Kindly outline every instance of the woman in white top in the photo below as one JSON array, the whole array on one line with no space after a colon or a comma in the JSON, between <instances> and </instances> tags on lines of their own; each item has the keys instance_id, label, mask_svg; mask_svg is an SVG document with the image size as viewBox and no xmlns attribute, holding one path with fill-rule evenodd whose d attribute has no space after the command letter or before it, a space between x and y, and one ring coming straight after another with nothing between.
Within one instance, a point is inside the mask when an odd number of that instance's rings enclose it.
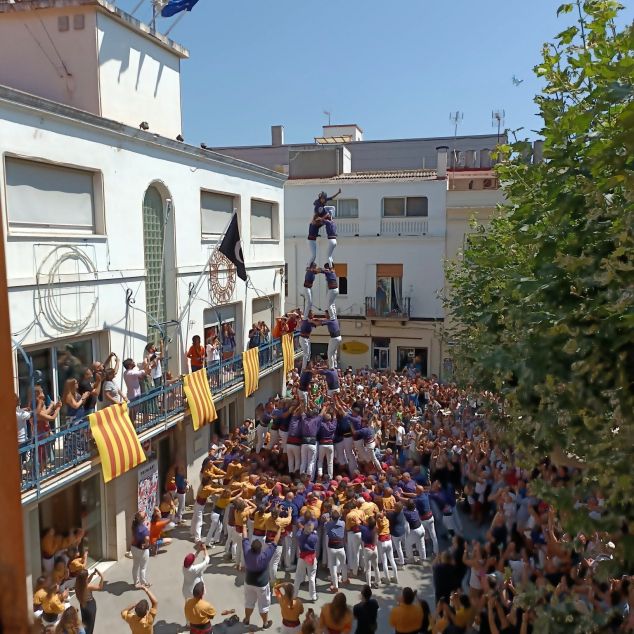
<instances>
[{"instance_id":1,"label":"woman in white top","mask_svg":"<svg viewBox=\"0 0 634 634\"><path fill-rule=\"evenodd\" d=\"M203 574L209 564L210 560L205 543L200 543L196 545L196 553L190 553L185 557L183 565L183 580L182 593L184 598L189 600L193 595L193 589L196 584L200 582L204 583ZM203 560L196 564L196 559L201 551L203 554Z\"/></svg>"}]
</instances>

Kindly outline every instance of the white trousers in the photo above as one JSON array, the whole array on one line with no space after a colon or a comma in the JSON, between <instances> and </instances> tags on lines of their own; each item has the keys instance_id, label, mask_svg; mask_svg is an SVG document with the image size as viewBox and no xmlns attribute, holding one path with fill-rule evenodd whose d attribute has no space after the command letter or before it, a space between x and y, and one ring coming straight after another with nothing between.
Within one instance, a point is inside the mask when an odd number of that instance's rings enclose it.
<instances>
[{"instance_id":1,"label":"white trousers","mask_svg":"<svg viewBox=\"0 0 634 634\"><path fill-rule=\"evenodd\" d=\"M340 442L335 445L335 457L338 464L343 465L347 465L350 476L357 470L358 466L355 454L353 450L353 438L351 437L346 437Z\"/></svg>"},{"instance_id":2,"label":"white trousers","mask_svg":"<svg viewBox=\"0 0 634 634\"><path fill-rule=\"evenodd\" d=\"M433 516L431 518L426 520L422 520L422 524L425 530L425 535L429 537L431 540L433 548L433 556L437 555L439 552L439 548L438 541L435 529L435 524Z\"/></svg>"},{"instance_id":3,"label":"white trousers","mask_svg":"<svg viewBox=\"0 0 634 634\"><path fill-rule=\"evenodd\" d=\"M399 537L392 535L392 543L398 559L398 563L401 567L405 565L404 546L406 550L407 538L407 532L405 534Z\"/></svg>"},{"instance_id":4,"label":"white trousers","mask_svg":"<svg viewBox=\"0 0 634 634\"><path fill-rule=\"evenodd\" d=\"M205 506L195 502L194 505L192 518L190 532L196 542L201 541L201 534L203 523L203 515Z\"/></svg>"},{"instance_id":5,"label":"white trousers","mask_svg":"<svg viewBox=\"0 0 634 634\"><path fill-rule=\"evenodd\" d=\"M312 288L304 287L304 293L306 300L304 310L304 314L307 315L312 309L313 302L312 297Z\"/></svg>"},{"instance_id":6,"label":"white trousers","mask_svg":"<svg viewBox=\"0 0 634 634\"><path fill-rule=\"evenodd\" d=\"M339 548L333 548L327 547L328 558L328 562L331 578L331 583L334 588L338 589L338 576L341 572L343 584L347 582L348 575L345 550L343 547Z\"/></svg>"},{"instance_id":7,"label":"white trousers","mask_svg":"<svg viewBox=\"0 0 634 634\"><path fill-rule=\"evenodd\" d=\"M300 397L300 398L306 409L308 406L308 392L300 390L298 390Z\"/></svg>"},{"instance_id":8,"label":"white trousers","mask_svg":"<svg viewBox=\"0 0 634 634\"><path fill-rule=\"evenodd\" d=\"M388 579L392 576L398 584L398 571L394 556L392 540L390 539L385 541L378 541L377 546L383 569L386 579ZM388 564L392 569L393 575L390 574Z\"/></svg>"},{"instance_id":9,"label":"white trousers","mask_svg":"<svg viewBox=\"0 0 634 634\"><path fill-rule=\"evenodd\" d=\"M287 570L291 568L294 562L295 557L296 553L296 542L292 534L288 534L283 537L283 558L284 566Z\"/></svg>"},{"instance_id":10,"label":"white trousers","mask_svg":"<svg viewBox=\"0 0 634 634\"><path fill-rule=\"evenodd\" d=\"M186 502L186 493L177 493L178 506L177 513L177 517L179 521L181 521L184 513Z\"/></svg>"},{"instance_id":11,"label":"white trousers","mask_svg":"<svg viewBox=\"0 0 634 634\"><path fill-rule=\"evenodd\" d=\"M330 480L333 480L334 470L333 462L334 458L334 446L331 444L327 444L323 445L319 445L318 456L318 465L317 472L318 476L322 476L323 470L324 459L326 460L327 466L326 466L328 475Z\"/></svg>"},{"instance_id":12,"label":"white trousers","mask_svg":"<svg viewBox=\"0 0 634 634\"><path fill-rule=\"evenodd\" d=\"M263 425L258 424L255 429L256 449L256 453L259 453L265 444L265 440L268 429L268 427Z\"/></svg>"},{"instance_id":13,"label":"white trousers","mask_svg":"<svg viewBox=\"0 0 634 634\"><path fill-rule=\"evenodd\" d=\"M356 455L359 463L366 462L366 456L364 442L363 440L353 440L353 449Z\"/></svg>"},{"instance_id":14,"label":"white trousers","mask_svg":"<svg viewBox=\"0 0 634 634\"><path fill-rule=\"evenodd\" d=\"M280 630L282 634L301 634L301 625L299 625L295 627L289 627L285 625L282 624L281 629L282 630Z\"/></svg>"},{"instance_id":15,"label":"white trousers","mask_svg":"<svg viewBox=\"0 0 634 634\"><path fill-rule=\"evenodd\" d=\"M147 584L147 571L150 553L148 549L140 549L133 545L131 548L133 562L132 567L133 584Z\"/></svg>"},{"instance_id":16,"label":"white trousers","mask_svg":"<svg viewBox=\"0 0 634 634\"><path fill-rule=\"evenodd\" d=\"M275 584L278 570L282 555L283 548L281 542L277 547L269 563L269 574L271 583Z\"/></svg>"},{"instance_id":17,"label":"white trousers","mask_svg":"<svg viewBox=\"0 0 634 634\"><path fill-rule=\"evenodd\" d=\"M331 370L337 367L337 355L342 339L341 335L335 337L331 337L329 341L327 352L328 365Z\"/></svg>"},{"instance_id":18,"label":"white trousers","mask_svg":"<svg viewBox=\"0 0 634 634\"><path fill-rule=\"evenodd\" d=\"M317 600L316 584L317 564L316 557L313 563L309 565L305 560L300 557L298 560L294 586L294 596L298 596L301 585L307 577L308 578L309 588L309 594L310 600Z\"/></svg>"},{"instance_id":19,"label":"white trousers","mask_svg":"<svg viewBox=\"0 0 634 634\"><path fill-rule=\"evenodd\" d=\"M327 297L327 306L329 315L331 319L335 319L337 314L336 311L336 299L339 294L339 289L329 289Z\"/></svg>"},{"instance_id":20,"label":"white trousers","mask_svg":"<svg viewBox=\"0 0 634 634\"><path fill-rule=\"evenodd\" d=\"M301 462L301 446L292 444L287 444L286 449L288 460L288 469L291 474L299 471Z\"/></svg>"},{"instance_id":21,"label":"white trousers","mask_svg":"<svg viewBox=\"0 0 634 634\"><path fill-rule=\"evenodd\" d=\"M355 575L358 573L360 553L362 546L362 542L361 533L351 531L347 533L347 541L348 549L347 556L348 566L351 573Z\"/></svg>"},{"instance_id":22,"label":"white trousers","mask_svg":"<svg viewBox=\"0 0 634 634\"><path fill-rule=\"evenodd\" d=\"M372 571L375 573L377 582L380 581L380 576L378 564L378 552L376 548L373 549L364 547L363 552L364 567L367 585L372 586Z\"/></svg>"},{"instance_id":23,"label":"white trousers","mask_svg":"<svg viewBox=\"0 0 634 634\"><path fill-rule=\"evenodd\" d=\"M254 609L257 603L259 613L264 614L268 613L271 603L270 584L261 587L245 584L244 591L245 609Z\"/></svg>"},{"instance_id":24,"label":"white trousers","mask_svg":"<svg viewBox=\"0 0 634 634\"><path fill-rule=\"evenodd\" d=\"M219 513L212 511L211 516L211 523L206 538L206 542L208 546L218 542L220 539L222 532L222 524Z\"/></svg>"},{"instance_id":25,"label":"white trousers","mask_svg":"<svg viewBox=\"0 0 634 634\"><path fill-rule=\"evenodd\" d=\"M307 264L307 267L310 267L311 264L316 261L317 253L317 241L315 240L307 240L309 248L310 254L310 258Z\"/></svg>"},{"instance_id":26,"label":"white trousers","mask_svg":"<svg viewBox=\"0 0 634 634\"><path fill-rule=\"evenodd\" d=\"M300 349L302 353L302 371L305 370L307 364L310 360L311 352L311 346L310 339L302 336L299 336L299 343Z\"/></svg>"},{"instance_id":27,"label":"white trousers","mask_svg":"<svg viewBox=\"0 0 634 634\"><path fill-rule=\"evenodd\" d=\"M410 529L406 544L407 555L408 559L413 560L414 556L413 549L415 545L418 552L418 556L422 559L426 559L425 536L425 529L422 523L417 529Z\"/></svg>"},{"instance_id":28,"label":"white trousers","mask_svg":"<svg viewBox=\"0 0 634 634\"><path fill-rule=\"evenodd\" d=\"M374 450L376 446L374 441L364 446L364 454L367 462L371 462L375 467L378 471L382 471L381 465L376 455Z\"/></svg>"},{"instance_id":29,"label":"white trousers","mask_svg":"<svg viewBox=\"0 0 634 634\"><path fill-rule=\"evenodd\" d=\"M279 439L280 445L282 452L286 452L287 443L288 435L288 431L279 430ZM271 439L273 436L273 431L271 434Z\"/></svg>"},{"instance_id":30,"label":"white trousers","mask_svg":"<svg viewBox=\"0 0 634 634\"><path fill-rule=\"evenodd\" d=\"M328 238L328 262L331 268L333 267L333 257L334 251L337 245L337 241L336 238Z\"/></svg>"},{"instance_id":31,"label":"white trousers","mask_svg":"<svg viewBox=\"0 0 634 634\"><path fill-rule=\"evenodd\" d=\"M241 534L238 538L237 532L234 526L227 525L227 540L225 544L225 555L230 555L235 558L237 564L238 561L238 557L242 549L242 545L241 541L242 537ZM225 515L228 513L225 511Z\"/></svg>"},{"instance_id":32,"label":"white trousers","mask_svg":"<svg viewBox=\"0 0 634 634\"><path fill-rule=\"evenodd\" d=\"M317 446L305 443L301 445L301 454L300 473L307 474L312 478L314 474L317 454Z\"/></svg>"}]
</instances>

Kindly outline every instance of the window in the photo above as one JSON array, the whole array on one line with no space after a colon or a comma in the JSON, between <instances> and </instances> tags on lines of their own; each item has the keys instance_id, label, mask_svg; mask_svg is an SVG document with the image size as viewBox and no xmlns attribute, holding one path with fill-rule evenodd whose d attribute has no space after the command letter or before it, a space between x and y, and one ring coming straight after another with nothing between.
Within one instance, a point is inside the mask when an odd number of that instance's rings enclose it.
<instances>
[{"instance_id":1,"label":"window","mask_svg":"<svg viewBox=\"0 0 634 634\"><path fill-rule=\"evenodd\" d=\"M383 199L383 217L426 217L428 214L428 201L427 197L420 197L396 197Z\"/></svg>"},{"instance_id":2,"label":"window","mask_svg":"<svg viewBox=\"0 0 634 634\"><path fill-rule=\"evenodd\" d=\"M236 198L231 195L205 191L201 191L201 226L203 235L221 235L226 228L230 221L236 205Z\"/></svg>"},{"instance_id":3,"label":"window","mask_svg":"<svg viewBox=\"0 0 634 634\"><path fill-rule=\"evenodd\" d=\"M40 230L55 229L76 233L93 233L95 229L95 211L94 172L7 157L5 165L6 179L7 213L9 228L16 230Z\"/></svg>"},{"instance_id":4,"label":"window","mask_svg":"<svg viewBox=\"0 0 634 634\"><path fill-rule=\"evenodd\" d=\"M335 199L333 202L336 208L336 218L359 218L358 209L358 199Z\"/></svg>"},{"instance_id":5,"label":"window","mask_svg":"<svg viewBox=\"0 0 634 634\"><path fill-rule=\"evenodd\" d=\"M372 338L373 360L373 369L378 370L385 370L390 368L390 338Z\"/></svg>"},{"instance_id":6,"label":"window","mask_svg":"<svg viewBox=\"0 0 634 634\"><path fill-rule=\"evenodd\" d=\"M347 295L348 291L348 277L347 264L340 264L334 263L334 269L336 274L338 278L339 286L339 295Z\"/></svg>"},{"instance_id":7,"label":"window","mask_svg":"<svg viewBox=\"0 0 634 634\"><path fill-rule=\"evenodd\" d=\"M385 316L402 313L403 302L402 293L403 264L377 264L376 299L376 316Z\"/></svg>"},{"instance_id":8,"label":"window","mask_svg":"<svg viewBox=\"0 0 634 634\"><path fill-rule=\"evenodd\" d=\"M252 239L277 239L277 205L273 203L259 200L251 200L251 235Z\"/></svg>"}]
</instances>

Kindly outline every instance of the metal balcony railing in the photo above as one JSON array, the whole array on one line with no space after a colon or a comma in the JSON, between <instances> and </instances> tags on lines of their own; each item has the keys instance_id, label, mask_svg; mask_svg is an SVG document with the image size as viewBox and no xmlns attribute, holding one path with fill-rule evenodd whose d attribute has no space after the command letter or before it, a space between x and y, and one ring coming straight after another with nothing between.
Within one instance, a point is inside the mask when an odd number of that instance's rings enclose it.
<instances>
[{"instance_id":1,"label":"metal balcony railing","mask_svg":"<svg viewBox=\"0 0 634 634\"><path fill-rule=\"evenodd\" d=\"M87 417L60 425L56 430L45 437L40 435L33 437L19 448L21 471L21 487L22 493L40 489L43 484L55 477L93 459L97 454L96 446L92 438ZM146 392L139 398L129 403L129 409L138 435L185 413L186 407L182 376L174 381ZM238 355L207 368L208 379L216 405L231 393L243 386L244 380L242 356ZM282 365L283 360L281 339L275 339L259 347L260 372ZM294 334L295 354L299 350L298 333Z\"/></svg>"},{"instance_id":2,"label":"metal balcony railing","mask_svg":"<svg viewBox=\"0 0 634 634\"><path fill-rule=\"evenodd\" d=\"M379 318L410 319L410 297L402 297L399 302L391 302L384 299L377 301L377 297L365 297L365 316L368 318Z\"/></svg>"}]
</instances>

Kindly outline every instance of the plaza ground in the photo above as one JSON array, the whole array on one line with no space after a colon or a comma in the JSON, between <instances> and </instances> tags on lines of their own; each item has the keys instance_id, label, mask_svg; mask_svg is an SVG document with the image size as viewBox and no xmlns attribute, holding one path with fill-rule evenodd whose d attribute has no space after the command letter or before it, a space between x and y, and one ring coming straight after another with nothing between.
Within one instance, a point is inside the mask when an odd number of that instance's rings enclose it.
<instances>
[{"instance_id":1,"label":"plaza ground","mask_svg":"<svg viewBox=\"0 0 634 634\"><path fill-rule=\"evenodd\" d=\"M186 554L193 552L189 529L189 511L186 524L172 531L173 542L157 556L150 558L148 569L148 580L159 603L157 617L154 630L156 634L178 634L188 631L183 613L184 601L182 594L182 563ZM238 634L249 631L248 627L240 623L229 627L223 624L220 612L227 609L234 609L241 620L244 616L243 586L245 573L237 573L233 563L223 560L224 548L217 546L209 550L211 562L204 576L207 591L205 597L216 609L218 614L214 622L214 632ZM120 610L145 597L145 593L134 588L131 582L132 560L126 558L108 567L103 565L105 581L104 592L95 593L97 604L96 634L126 633L127 627L120 618ZM387 624L390 610L394 606L403 587L410 586L433 607L433 589L430 560L421 565L409 565L399 570L399 585L381 583L379 589L373 591L380 605L378 633L386 633L391 631ZM319 567L317 583L318 599L315 603L308 600L307 584L303 585L299 596L304 602L305 610L312 606L318 616L322 605L332 600L332 594L328 591L329 585L327 569ZM354 578L342 589L351 605L359 602L359 591L365 583L364 579ZM280 632L281 620L279 605L273 597L270 615L273 625L267 632ZM294 580L294 573L279 571L277 579ZM262 623L256 610L252 618L252 625L259 629Z\"/></svg>"}]
</instances>

